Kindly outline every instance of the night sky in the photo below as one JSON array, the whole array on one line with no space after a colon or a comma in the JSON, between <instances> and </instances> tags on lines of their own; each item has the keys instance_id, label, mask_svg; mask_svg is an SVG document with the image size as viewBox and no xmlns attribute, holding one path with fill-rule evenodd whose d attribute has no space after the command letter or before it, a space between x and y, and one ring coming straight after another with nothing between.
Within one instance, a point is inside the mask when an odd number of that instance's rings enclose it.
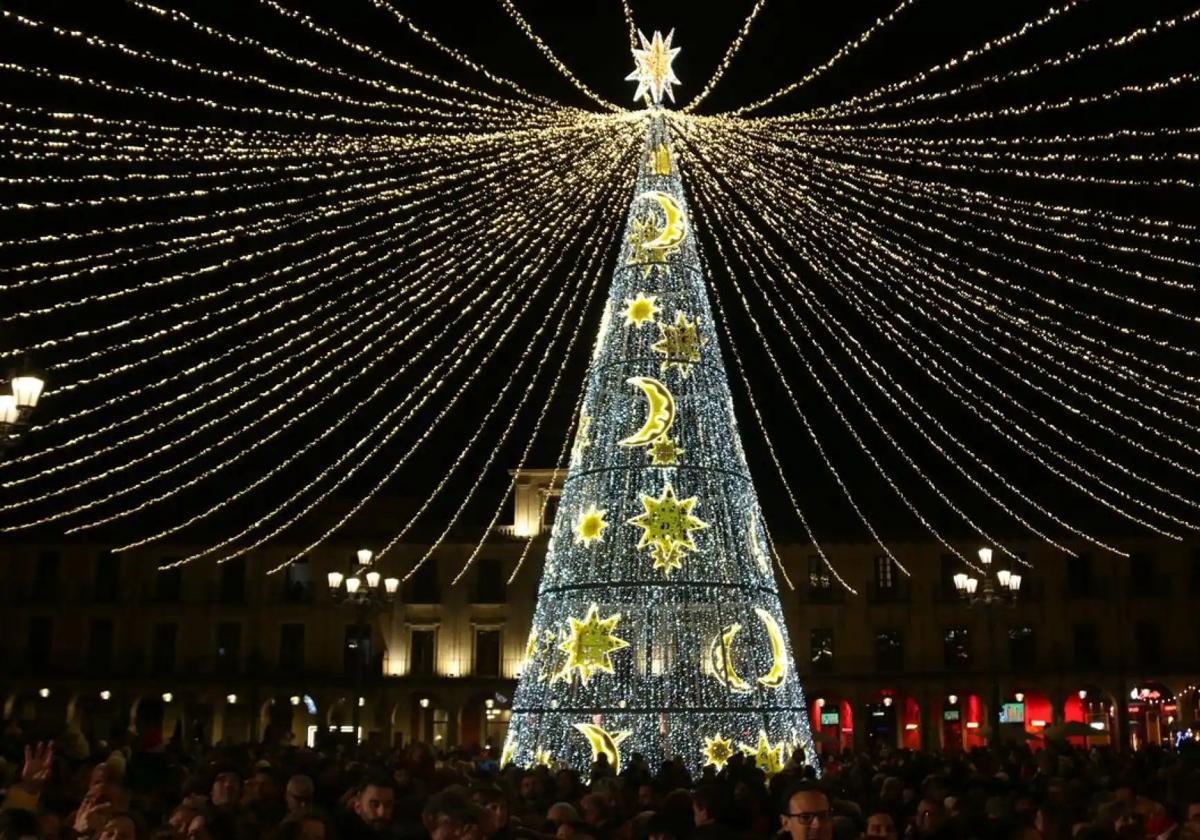
<instances>
[{"instance_id":1,"label":"night sky","mask_svg":"<svg viewBox=\"0 0 1200 840\"><path fill-rule=\"evenodd\" d=\"M954 0L919 0L891 26L803 92L778 102L767 113L786 114L837 101L911 75L1046 13L1046 2L961 3ZM769 0L725 78L701 110L713 114L750 102L803 75L894 8L894 2L802 3ZM904 114L908 116L1052 100L1200 71L1195 22L1118 54L1102 54L1064 70ZM296 84L312 84L313 77L203 38L116 0L15 0L5 8L156 52ZM495 71L560 102L590 108L589 102L560 77L494 1L436 3L395 1L416 23ZM619 0L570 3L522 0L517 4L540 35L585 83L607 98L632 107L628 40ZM287 105L287 99L93 51L0 20L0 45L5 61L241 103ZM750 325L735 315L731 321L793 486L821 536L858 537L860 527L813 453L756 346ZM1025 488L1099 532L1138 532L1018 456L864 327L860 338L947 424ZM1016 67L1191 9L1187 2L1090 0L1025 40L942 77L941 87ZM636 22L644 31L676 29L680 106L702 87L753 4L745 0L716 3L635 2ZM1195 125L1198 86L1184 84L1171 91L1053 114L979 124L962 134L1009 136ZM1060 185L992 176L948 175L946 181L1010 196L1200 223L1193 188ZM274 46L372 77L400 80L380 65L320 40L252 0L161 1L218 28L256 37ZM282 127L134 98L99 94L2 70L0 102L188 125L200 122L249 128ZM883 534L899 538L920 535L919 525L901 511L796 363L791 380L819 432ZM518 335L392 487L391 496L422 498L487 407L523 344ZM404 32L367 2L288 1L286 5L420 68L468 80L461 69ZM69 316L30 320L7 318L0 326L0 349L149 311L161 311L154 325L170 324L169 306L201 290L201 284L183 285L115 304L90 306ZM122 539L248 482L314 434L322 418L293 429L219 481L202 484L136 522L97 537ZM746 406L739 382L732 382L743 439L765 511L777 539L797 538L800 533ZM587 337L568 360L566 382L535 446L532 466L549 466L560 448L599 316L599 299L579 326ZM136 376L125 376L43 403L36 422L102 401L108 418L128 416L146 407L122 398L143 376L207 358L207 350L190 359L170 358ZM5 238L151 218L154 210L5 213L0 223ZM880 413L950 495L1000 532L1018 532L880 405ZM1200 350L1194 322L1143 314L1063 290L1061 296L1136 329ZM1078 417L1054 415L1058 424L1192 499L1196 479L1155 463L1094 434ZM471 510L463 535L473 537L489 515L527 438L520 434L503 450ZM128 280L117 272L39 293L5 289L0 315ZM1199 313L1195 293L1102 277L1090 278L1177 312ZM99 195L131 189L127 183L50 187L0 187L1 202ZM927 514L952 535L962 528L893 453L884 462ZM1114 165L1064 170L1130 178L1172 176L1200 181L1194 161L1165 166ZM475 452L414 536L436 533L483 460ZM1089 144L1088 153L1198 151L1194 136ZM0 174L11 177L125 170L118 166L20 162L1 157ZM314 451L298 474L316 472L373 424L372 412L353 416L345 435ZM290 487L287 479L269 485L212 527L215 532L248 521ZM136 357L129 334L79 345L104 353L105 361ZM44 249L0 248L0 284L14 279L4 267L47 255ZM385 456L344 494L343 503L389 466ZM1200 375L1196 361L1165 354L1158 360L1190 375ZM1116 470L1098 468L1106 480L1135 496L1142 493ZM1168 249L1177 259L1200 260L1194 238ZM212 198L172 204L205 213L219 206ZM48 432L25 439L13 453L22 454L58 433ZM1174 266L1162 273L1183 282L1195 282L1195 271ZM59 359L51 348L29 358L33 365L49 366ZM797 260L796 267L819 292L826 282ZM99 482L73 500L105 494L110 483ZM272 190L271 197L302 193L303 187L286 185ZM195 441L197 453L222 433L219 428ZM876 451L887 450L882 436L863 430ZM1198 459L1177 446L1163 447L1193 465ZM54 540L62 529L49 525L34 535ZM1196 508L1174 500L1169 509L1186 516ZM769 338L780 358L789 358L777 334ZM233 257L247 246L235 240L222 252ZM25 491L7 487L0 498L10 502ZM359 388L336 411L352 411ZM395 386L397 397L413 386L410 377ZM984 373L1002 382L1007 372L988 368ZM403 435L397 450L430 421ZM229 364L246 363L249 355L234 353ZM1184 433L1188 445L1200 445L1200 435ZM519 430L532 427L528 407ZM1183 410L1191 422L1200 421L1200 412ZM1065 262L1048 259L1042 265L1066 268ZM180 164L156 164L163 173ZM720 266L709 248L709 266Z\"/></svg>"}]
</instances>

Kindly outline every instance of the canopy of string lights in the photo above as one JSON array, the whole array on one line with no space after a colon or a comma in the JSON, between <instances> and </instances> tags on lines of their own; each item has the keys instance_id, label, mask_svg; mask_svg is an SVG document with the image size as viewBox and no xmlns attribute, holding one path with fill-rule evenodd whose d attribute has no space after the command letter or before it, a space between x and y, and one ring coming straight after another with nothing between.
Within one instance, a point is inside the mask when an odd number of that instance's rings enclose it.
<instances>
[{"instance_id":1,"label":"canopy of string lights","mask_svg":"<svg viewBox=\"0 0 1200 840\"><path fill-rule=\"evenodd\" d=\"M408 575L436 551L474 506L486 507L473 558L502 515L515 477L546 444L565 468L583 395L581 383L652 122L661 116L686 193L716 323L759 483L821 554L822 519L804 511L808 488L822 487L890 557L888 523L898 517L971 567L978 542L1019 563L1012 538L1043 540L1063 553L1123 550L1109 537L1113 524L1180 541L1200 523L1197 307L1197 151L1195 41L1200 10L1171 3L1016 3L975 26L928 16L933 0L902 0L825 55L772 58L768 92L739 97L738 69L765 60L754 44L773 23L770 0L746 2L722 52L700 74L618 102L587 82L523 0L496 0L497 38L537 58L554 85L537 86L478 56L399 0L363 0L354 27L332 5L256 0L242 13L170 0L107 0L74 8L7 3L0 20L12 48L0 63L0 354L13 369L35 366L46 382L36 414L0 463L0 528L9 533L103 535L123 551L170 542L195 546L172 562L223 561L287 537L278 569L342 534L371 500L401 485L420 501L376 547L377 559ZM625 0L588 10L623 34L614 55L687 49L685 4L672 42L647 40L637 6ZM855 84L866 60L885 66L912 31L938 25L944 56L916 68L901 60L889 81ZM434 523L417 556L398 556L419 523Z\"/></svg>"}]
</instances>

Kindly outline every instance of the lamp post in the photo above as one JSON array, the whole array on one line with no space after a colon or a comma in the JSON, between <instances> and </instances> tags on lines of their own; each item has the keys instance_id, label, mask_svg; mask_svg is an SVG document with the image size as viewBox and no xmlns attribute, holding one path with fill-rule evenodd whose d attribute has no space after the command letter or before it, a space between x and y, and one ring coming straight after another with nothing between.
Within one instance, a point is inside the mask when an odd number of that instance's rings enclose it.
<instances>
[{"instance_id":1,"label":"lamp post","mask_svg":"<svg viewBox=\"0 0 1200 840\"><path fill-rule=\"evenodd\" d=\"M8 447L15 443L20 432L29 425L30 417L44 388L44 380L30 372L12 376L9 384L12 393L0 394L0 447Z\"/></svg>"},{"instance_id":2,"label":"lamp post","mask_svg":"<svg viewBox=\"0 0 1200 840\"><path fill-rule=\"evenodd\" d=\"M363 679L365 666L366 635L369 618L374 613L389 608L397 599L400 581L394 577L383 578L379 572L372 568L373 552L368 549L359 549L350 564L349 575L334 570L327 574L327 582L332 600L355 611L356 652L353 662L353 678L354 696L351 704L353 733L357 743L360 727Z\"/></svg>"},{"instance_id":3,"label":"lamp post","mask_svg":"<svg viewBox=\"0 0 1200 840\"><path fill-rule=\"evenodd\" d=\"M953 579L956 590L968 608L980 608L986 615L990 654L989 660L991 683L989 734L989 743L994 746L999 743L999 727L1000 695L995 620L995 610L1000 607L1010 607L1015 605L1023 577L1006 569L996 570L994 578L991 574L993 557L992 549L988 547L979 548L978 556L985 572L981 580L964 573L955 574Z\"/></svg>"}]
</instances>

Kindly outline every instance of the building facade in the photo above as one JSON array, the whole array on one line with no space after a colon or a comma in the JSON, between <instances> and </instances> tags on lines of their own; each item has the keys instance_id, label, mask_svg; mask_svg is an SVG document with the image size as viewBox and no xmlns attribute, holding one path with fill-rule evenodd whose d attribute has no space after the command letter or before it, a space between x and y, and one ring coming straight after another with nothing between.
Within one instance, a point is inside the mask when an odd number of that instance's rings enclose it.
<instances>
[{"instance_id":1,"label":"building facade","mask_svg":"<svg viewBox=\"0 0 1200 840\"><path fill-rule=\"evenodd\" d=\"M298 743L351 732L357 717L361 737L381 745L417 740L437 744L501 744L524 653L560 475L532 469L517 476L513 521L497 529L458 586L451 586L475 544L446 542L403 586L394 604L364 616L335 602L326 583L329 571L345 571L361 543L330 544L277 574L264 574L296 550L279 544L220 565L198 562L159 572L189 547L113 554L103 544L13 544L6 548L0 646L5 717L50 734L71 723L93 739L132 729L147 743L175 735L212 741L286 738ZM963 564L941 546L918 543L890 545L895 561L866 543L824 545L851 594L806 545L779 544L781 595L821 751L875 744L931 749L955 749L985 742L992 706L1004 713L999 735L1037 742L1056 726L1081 743L1141 745L1181 737L1200 716L1200 611L1200 554L1191 546L1148 540L1120 544L1129 558L1084 552L1069 558L1037 543L1026 546L1023 588L1015 604L985 609L964 606L951 581ZM401 575L426 546L412 545L395 552L403 560L380 571Z\"/></svg>"}]
</instances>

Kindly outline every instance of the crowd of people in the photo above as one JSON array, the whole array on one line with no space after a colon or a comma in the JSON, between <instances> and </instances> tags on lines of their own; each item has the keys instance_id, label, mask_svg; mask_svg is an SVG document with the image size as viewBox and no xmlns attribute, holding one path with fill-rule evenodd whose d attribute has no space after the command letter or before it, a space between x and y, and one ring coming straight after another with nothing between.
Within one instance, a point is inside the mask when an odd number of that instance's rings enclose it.
<instances>
[{"instance_id":1,"label":"crowd of people","mask_svg":"<svg viewBox=\"0 0 1200 840\"><path fill-rule=\"evenodd\" d=\"M695 779L679 759L653 768L636 752L612 768L602 756L582 773L567 767L498 768L491 750L437 752L418 744L386 753L342 747L324 750L265 745L167 746L149 750L109 744L80 751L77 742L29 743L10 725L1 768L0 840L501 840L524 838L539 840L726 840L778 836L795 840L869 837L944 840L1100 840L1104 838L1200 839L1200 748L1122 753L1057 744L1035 751L1024 745L949 755L893 750L824 756L819 774L799 753L769 779L750 757L735 755L720 772L709 766Z\"/></svg>"}]
</instances>

